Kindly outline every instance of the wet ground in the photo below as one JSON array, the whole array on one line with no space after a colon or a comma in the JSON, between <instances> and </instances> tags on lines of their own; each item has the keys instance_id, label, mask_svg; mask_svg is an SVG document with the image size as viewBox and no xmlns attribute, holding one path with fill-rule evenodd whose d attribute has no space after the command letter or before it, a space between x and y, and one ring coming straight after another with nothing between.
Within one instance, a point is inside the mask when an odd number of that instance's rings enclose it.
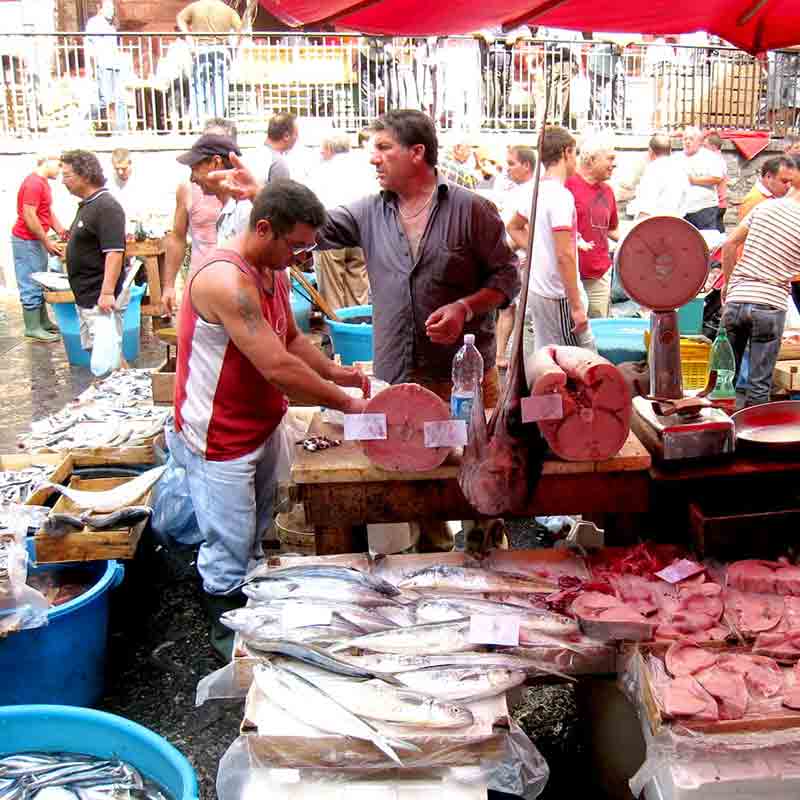
<instances>
[{"instance_id":1,"label":"wet ground","mask_svg":"<svg viewBox=\"0 0 800 800\"><path fill-rule=\"evenodd\" d=\"M237 734L242 715L242 703L216 701L196 709L194 700L197 681L219 666L209 645L192 549L167 549L152 540L142 539L135 561L126 563L126 580L113 596L106 693L99 707L140 723L162 735L188 757L198 774L201 800L214 800L218 762ZM0 436L0 454L15 452L17 435L28 428L31 421L57 411L83 391L92 381L90 370L69 365L62 343L42 344L24 339L21 315L16 297L0 296ZM569 686L546 686L526 691L529 710L524 725L550 764L551 778L541 800L560 800L589 788L587 795L600 800L605 796L596 788L585 786L586 769L581 768L583 748L573 692ZM148 322L143 323L140 356L131 366L152 368L163 361L165 347L153 335ZM518 521L508 531L512 546L538 546L541 532L532 521Z\"/></svg>"}]
</instances>

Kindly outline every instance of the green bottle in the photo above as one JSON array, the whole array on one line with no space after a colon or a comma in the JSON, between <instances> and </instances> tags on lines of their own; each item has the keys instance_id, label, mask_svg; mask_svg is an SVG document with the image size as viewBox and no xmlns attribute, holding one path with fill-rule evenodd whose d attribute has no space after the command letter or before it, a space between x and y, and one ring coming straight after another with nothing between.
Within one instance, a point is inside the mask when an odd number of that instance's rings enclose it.
<instances>
[{"instance_id":1,"label":"green bottle","mask_svg":"<svg viewBox=\"0 0 800 800\"><path fill-rule=\"evenodd\" d=\"M734 381L736 367L733 349L727 336L726 329L721 325L712 346L710 356L709 369L717 373L716 386L708 397L712 400L729 400L736 399Z\"/></svg>"}]
</instances>

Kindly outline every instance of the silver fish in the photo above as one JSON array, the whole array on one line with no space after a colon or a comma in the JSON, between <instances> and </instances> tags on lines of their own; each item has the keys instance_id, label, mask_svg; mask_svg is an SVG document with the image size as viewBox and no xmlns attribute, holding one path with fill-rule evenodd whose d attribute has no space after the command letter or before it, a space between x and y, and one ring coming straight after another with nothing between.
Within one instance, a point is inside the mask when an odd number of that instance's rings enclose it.
<instances>
[{"instance_id":1,"label":"silver fish","mask_svg":"<svg viewBox=\"0 0 800 800\"><path fill-rule=\"evenodd\" d=\"M357 716L364 718L403 725L442 729L456 728L472 724L473 716L469 709L449 703L444 703L431 696L392 685L380 680L361 681L335 678L319 674L316 670L312 673L305 673L292 666L283 667L300 675Z\"/></svg>"},{"instance_id":2,"label":"silver fish","mask_svg":"<svg viewBox=\"0 0 800 800\"><path fill-rule=\"evenodd\" d=\"M470 623L468 618L440 623L431 623L389 630L365 635L339 643L329 649L333 653L352 648L357 648L375 652L405 654L421 653L425 654L454 653L478 649L478 646L469 641L468 634Z\"/></svg>"},{"instance_id":3,"label":"silver fish","mask_svg":"<svg viewBox=\"0 0 800 800\"><path fill-rule=\"evenodd\" d=\"M251 605L223 614L221 621L233 630L246 629L253 619L280 621L287 609L295 609L300 612L307 607L330 612L333 619L344 620L360 629L363 634L396 627L392 621L374 609L343 601L336 601L318 598L296 599L278 598L268 602Z\"/></svg>"},{"instance_id":4,"label":"silver fish","mask_svg":"<svg viewBox=\"0 0 800 800\"><path fill-rule=\"evenodd\" d=\"M523 683L527 676L523 670L512 670L494 667L454 667L433 667L421 670L403 673L397 677L401 683L417 691L445 700L473 701L499 695Z\"/></svg>"},{"instance_id":5,"label":"silver fish","mask_svg":"<svg viewBox=\"0 0 800 800\"><path fill-rule=\"evenodd\" d=\"M243 585L242 590L246 596L259 602L269 602L276 599L309 599L334 600L368 606L384 605L392 601L386 596L366 587L320 577L300 577L291 579L255 580Z\"/></svg>"},{"instance_id":6,"label":"silver fish","mask_svg":"<svg viewBox=\"0 0 800 800\"><path fill-rule=\"evenodd\" d=\"M372 672L349 663L321 649L311 645L281 640L277 640L270 642L259 642L259 648L262 652L278 654L293 658L314 666L345 676L361 678L371 678L375 676Z\"/></svg>"},{"instance_id":7,"label":"silver fish","mask_svg":"<svg viewBox=\"0 0 800 800\"><path fill-rule=\"evenodd\" d=\"M371 653L360 655L347 655L342 653L340 657L345 662L363 670L381 676L392 675L434 667L494 667L539 674L541 662L537 659L498 652L463 652L435 655L422 655L418 654L406 655L387 653Z\"/></svg>"},{"instance_id":8,"label":"silver fish","mask_svg":"<svg viewBox=\"0 0 800 800\"><path fill-rule=\"evenodd\" d=\"M152 508L148 506L128 506L104 515L82 514L81 519L85 526L91 530L104 530L130 527L149 518L152 513Z\"/></svg>"},{"instance_id":9,"label":"silver fish","mask_svg":"<svg viewBox=\"0 0 800 800\"><path fill-rule=\"evenodd\" d=\"M554 590L552 585L531 581L478 568L447 565L435 565L418 571L401 580L397 586L401 589L433 589L441 591L484 593L519 593L528 594Z\"/></svg>"},{"instance_id":10,"label":"silver fish","mask_svg":"<svg viewBox=\"0 0 800 800\"><path fill-rule=\"evenodd\" d=\"M259 664L254 669L254 680L266 697L296 719L321 731L340 736L347 736L372 742L379 749L401 767L402 762L387 738L366 722L354 714L306 679L295 673L280 669L271 664Z\"/></svg>"},{"instance_id":11,"label":"silver fish","mask_svg":"<svg viewBox=\"0 0 800 800\"><path fill-rule=\"evenodd\" d=\"M111 489L103 491L89 491L79 490L46 481L44 485L54 489L67 497L79 508L105 512L110 512L133 505L140 498L159 480L166 469L166 466L159 466L145 472L133 479Z\"/></svg>"},{"instance_id":12,"label":"silver fish","mask_svg":"<svg viewBox=\"0 0 800 800\"><path fill-rule=\"evenodd\" d=\"M431 597L419 602L416 607L417 619L422 622L446 621L476 614L495 616L513 616L519 618L521 627L528 630L541 632L554 636L564 636L578 634L579 628L576 621L568 617L545 610L537 610L494 601L466 596Z\"/></svg>"},{"instance_id":13,"label":"silver fish","mask_svg":"<svg viewBox=\"0 0 800 800\"><path fill-rule=\"evenodd\" d=\"M281 580L300 580L310 578L320 578L349 583L364 587L388 597L393 597L400 594L399 590L389 582L352 568L343 566L324 564L311 564L284 567L271 569L260 567L248 577L247 581L276 579Z\"/></svg>"}]
</instances>

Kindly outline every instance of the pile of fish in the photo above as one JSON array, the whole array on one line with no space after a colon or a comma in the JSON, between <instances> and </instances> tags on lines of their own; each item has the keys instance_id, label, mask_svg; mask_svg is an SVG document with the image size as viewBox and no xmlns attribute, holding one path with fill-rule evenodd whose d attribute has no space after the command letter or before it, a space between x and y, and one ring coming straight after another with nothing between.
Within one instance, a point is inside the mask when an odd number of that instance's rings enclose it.
<instances>
[{"instance_id":1,"label":"pile of fish","mask_svg":"<svg viewBox=\"0 0 800 800\"><path fill-rule=\"evenodd\" d=\"M114 372L102 381L96 382L81 395L81 400L116 405L148 404L152 403L152 382L150 370L142 369L122 369Z\"/></svg>"},{"instance_id":2,"label":"pile of fish","mask_svg":"<svg viewBox=\"0 0 800 800\"><path fill-rule=\"evenodd\" d=\"M6 800L102 800L170 800L170 795L160 786L144 776L130 764L117 759L101 759L93 756L71 753L24 752L0 757L0 798Z\"/></svg>"},{"instance_id":3,"label":"pile of fish","mask_svg":"<svg viewBox=\"0 0 800 800\"><path fill-rule=\"evenodd\" d=\"M498 696L523 683L528 675L561 674L559 657L590 652L598 646L584 638L573 619L526 603L525 599L547 588L541 581L499 573L476 566L427 566L393 575L393 581L367 571L325 563L311 563L273 569L260 567L252 572L242 588L249 600L248 606L224 613L220 621L238 633L244 654L260 660L254 672L255 684L267 698L293 718L317 730L371 741L394 761L401 761L403 750L415 750L409 742L393 741L375 729L375 723L439 729L464 729L474 723L468 704ZM491 646L471 629L475 616L508 621L516 633L507 646Z\"/></svg>"},{"instance_id":4,"label":"pile of fish","mask_svg":"<svg viewBox=\"0 0 800 800\"><path fill-rule=\"evenodd\" d=\"M0 471L0 507L10 503L23 503L40 487L42 483L48 479L54 468L52 464L34 464L23 469Z\"/></svg>"}]
</instances>

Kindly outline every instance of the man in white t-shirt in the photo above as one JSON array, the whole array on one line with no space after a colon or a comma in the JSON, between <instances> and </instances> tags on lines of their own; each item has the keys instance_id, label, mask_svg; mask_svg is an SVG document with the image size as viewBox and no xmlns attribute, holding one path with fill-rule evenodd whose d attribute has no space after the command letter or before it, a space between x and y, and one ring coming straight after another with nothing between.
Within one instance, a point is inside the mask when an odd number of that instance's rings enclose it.
<instances>
[{"instance_id":1,"label":"man in white t-shirt","mask_svg":"<svg viewBox=\"0 0 800 800\"><path fill-rule=\"evenodd\" d=\"M684 170L690 185L686 196L685 219L700 230L717 230L719 205L717 187L723 179L723 165L719 156L703 146L703 133L698 127L690 126L685 129L683 137L683 152L673 155L674 164Z\"/></svg>"},{"instance_id":2,"label":"man in white t-shirt","mask_svg":"<svg viewBox=\"0 0 800 800\"><path fill-rule=\"evenodd\" d=\"M564 128L550 127L545 130L540 156L546 173L540 182L534 238L528 300L534 330L535 348L549 345L569 345L597 349L588 322L586 297L582 296L577 263L577 218L574 197L564 184L576 169L576 141ZM523 202L506 228L517 248L526 248L529 234L530 205Z\"/></svg>"},{"instance_id":3,"label":"man in white t-shirt","mask_svg":"<svg viewBox=\"0 0 800 800\"><path fill-rule=\"evenodd\" d=\"M671 151L670 137L666 134L656 134L650 139L648 155L650 160L641 176L634 202L635 216L636 222L650 216L668 216L683 217L685 213L684 208L689 187L688 180L684 171L675 169L675 165L670 157Z\"/></svg>"}]
</instances>

